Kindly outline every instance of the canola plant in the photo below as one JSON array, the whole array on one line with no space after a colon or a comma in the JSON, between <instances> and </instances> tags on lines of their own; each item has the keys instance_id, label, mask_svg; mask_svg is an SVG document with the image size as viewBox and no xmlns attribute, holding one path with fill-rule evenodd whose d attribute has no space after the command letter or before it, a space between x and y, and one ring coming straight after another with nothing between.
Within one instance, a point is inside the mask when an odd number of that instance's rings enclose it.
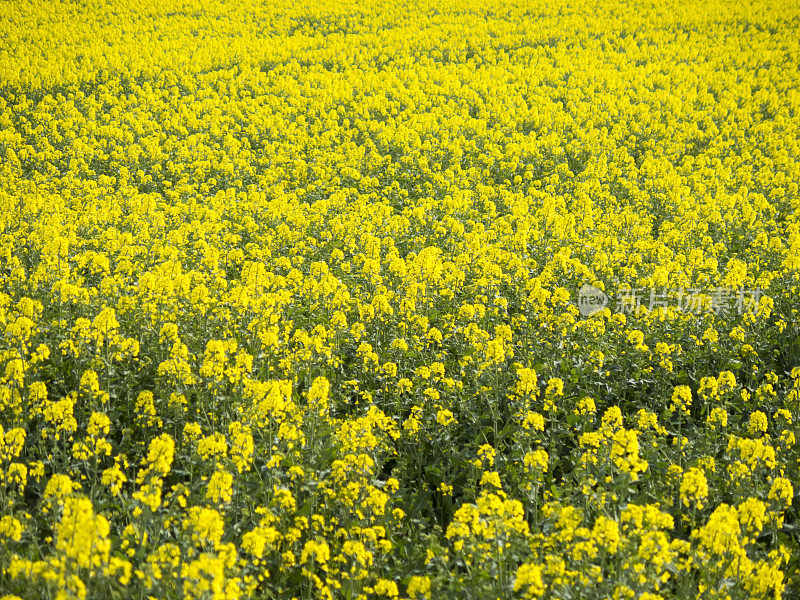
<instances>
[{"instance_id":1,"label":"canola plant","mask_svg":"<svg viewBox=\"0 0 800 600\"><path fill-rule=\"evenodd\" d=\"M791 599L800 595L800 75L800 4L786 0L725 1L383 0L325 2L146 0L31 2L0 2L0 596L6 600L165 598L209 599L533 598L570 600Z\"/></svg>"}]
</instances>

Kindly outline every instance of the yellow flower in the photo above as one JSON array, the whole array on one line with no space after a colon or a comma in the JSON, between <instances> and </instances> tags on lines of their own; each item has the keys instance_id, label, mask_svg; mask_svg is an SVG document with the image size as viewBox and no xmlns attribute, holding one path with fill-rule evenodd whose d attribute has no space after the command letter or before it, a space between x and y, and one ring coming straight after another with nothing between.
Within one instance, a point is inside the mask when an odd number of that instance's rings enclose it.
<instances>
[{"instance_id":1,"label":"yellow flower","mask_svg":"<svg viewBox=\"0 0 800 600\"><path fill-rule=\"evenodd\" d=\"M768 422L766 415L761 411L757 410L750 415L748 427L748 434L753 435L762 434L767 432Z\"/></svg>"},{"instance_id":2,"label":"yellow flower","mask_svg":"<svg viewBox=\"0 0 800 600\"><path fill-rule=\"evenodd\" d=\"M26 433L24 429L18 428L11 429L4 433L2 426L0 426L0 463L5 462L9 462L19 456L23 448L26 437Z\"/></svg>"},{"instance_id":3,"label":"yellow flower","mask_svg":"<svg viewBox=\"0 0 800 600\"><path fill-rule=\"evenodd\" d=\"M481 477L479 485L483 486L492 487L499 489L502 489L502 484L498 472L490 471L492 472L484 472Z\"/></svg>"},{"instance_id":4,"label":"yellow flower","mask_svg":"<svg viewBox=\"0 0 800 600\"><path fill-rule=\"evenodd\" d=\"M674 388L671 401L673 410L677 410L688 416L690 414L690 410L692 399L691 389L685 385L681 385Z\"/></svg>"},{"instance_id":5,"label":"yellow flower","mask_svg":"<svg viewBox=\"0 0 800 600\"><path fill-rule=\"evenodd\" d=\"M326 564L330 559L330 549L327 543L323 540L308 540L304 545L301 555L300 562L303 564L307 564L312 560L316 561L319 564Z\"/></svg>"},{"instance_id":6,"label":"yellow flower","mask_svg":"<svg viewBox=\"0 0 800 600\"><path fill-rule=\"evenodd\" d=\"M632 344L637 350L646 351L650 348L644 343L644 333L639 330L633 329L628 332L627 337L628 342Z\"/></svg>"},{"instance_id":7,"label":"yellow flower","mask_svg":"<svg viewBox=\"0 0 800 600\"><path fill-rule=\"evenodd\" d=\"M220 433L214 433L201 439L197 442L197 454L204 460L218 460L223 457L227 456L228 450L228 445L224 435Z\"/></svg>"},{"instance_id":8,"label":"yellow flower","mask_svg":"<svg viewBox=\"0 0 800 600\"><path fill-rule=\"evenodd\" d=\"M105 307L101 311L95 318L92 323L93 336L95 343L99 346L103 344L105 340L114 338L120 326L117 320L115 310L109 307Z\"/></svg>"},{"instance_id":9,"label":"yellow flower","mask_svg":"<svg viewBox=\"0 0 800 600\"><path fill-rule=\"evenodd\" d=\"M72 497L66 499L64 505L64 511L60 522L56 529L56 550L62 553L67 560L74 561L77 567L86 569L97 568L109 561L111 543L108 537L110 530L108 521L101 515L95 516L91 502L88 498Z\"/></svg>"},{"instance_id":10,"label":"yellow flower","mask_svg":"<svg viewBox=\"0 0 800 600\"><path fill-rule=\"evenodd\" d=\"M523 459L523 464L525 465L526 469L538 474L538 478L541 479L542 474L546 473L548 469L549 459L548 453L542 449L539 449L526 453Z\"/></svg>"},{"instance_id":11,"label":"yellow flower","mask_svg":"<svg viewBox=\"0 0 800 600\"><path fill-rule=\"evenodd\" d=\"M447 409L441 409L437 411L436 420L438 424L444 427L448 426L457 422L453 415L451 411Z\"/></svg>"},{"instance_id":12,"label":"yellow flower","mask_svg":"<svg viewBox=\"0 0 800 600\"><path fill-rule=\"evenodd\" d=\"M275 527L266 526L264 527L258 527L252 531L243 535L241 547L246 552L250 553L258 558L262 558L266 549L276 547L282 536Z\"/></svg>"},{"instance_id":13,"label":"yellow flower","mask_svg":"<svg viewBox=\"0 0 800 600\"><path fill-rule=\"evenodd\" d=\"M235 421L229 425L228 430L230 438L230 456L233 463L239 473L250 470L254 451L254 442L250 426L241 425L242 423Z\"/></svg>"},{"instance_id":14,"label":"yellow flower","mask_svg":"<svg viewBox=\"0 0 800 600\"><path fill-rule=\"evenodd\" d=\"M9 540L20 541L24 530L22 523L14 517L9 516L0 517L0 536L4 537Z\"/></svg>"},{"instance_id":15,"label":"yellow flower","mask_svg":"<svg viewBox=\"0 0 800 600\"><path fill-rule=\"evenodd\" d=\"M307 393L307 397L309 405L321 417L325 415L328 409L328 401L330 386L329 381L324 377L316 377Z\"/></svg>"},{"instance_id":16,"label":"yellow flower","mask_svg":"<svg viewBox=\"0 0 800 600\"><path fill-rule=\"evenodd\" d=\"M430 592L431 588L431 581L429 577L425 576L412 576L408 583L406 592L409 598L413 600L421 598L426 598Z\"/></svg>"},{"instance_id":17,"label":"yellow flower","mask_svg":"<svg viewBox=\"0 0 800 600\"><path fill-rule=\"evenodd\" d=\"M703 470L696 468L691 468L683 474L680 486L680 494L682 502L688 506L695 506L699 509L703 508L704 502L708 497L709 492L707 480Z\"/></svg>"},{"instance_id":18,"label":"yellow flower","mask_svg":"<svg viewBox=\"0 0 800 600\"><path fill-rule=\"evenodd\" d=\"M480 459L484 462L490 467L494 465L496 453L494 449L490 444L484 444L479 447L478 451L478 455Z\"/></svg>"},{"instance_id":19,"label":"yellow flower","mask_svg":"<svg viewBox=\"0 0 800 600\"><path fill-rule=\"evenodd\" d=\"M559 378L550 378L545 391L544 410L548 412L554 410L557 401L563 396L564 382Z\"/></svg>"},{"instance_id":20,"label":"yellow flower","mask_svg":"<svg viewBox=\"0 0 800 600\"><path fill-rule=\"evenodd\" d=\"M93 412L90 418L88 428L87 426L87 431L91 436L98 437L108 434L110 429L110 419L105 413Z\"/></svg>"},{"instance_id":21,"label":"yellow flower","mask_svg":"<svg viewBox=\"0 0 800 600\"><path fill-rule=\"evenodd\" d=\"M707 417L706 422L708 423L712 430L721 427L726 427L728 423L728 416L727 412L724 408L716 407L711 410L711 411Z\"/></svg>"},{"instance_id":22,"label":"yellow flower","mask_svg":"<svg viewBox=\"0 0 800 600\"><path fill-rule=\"evenodd\" d=\"M218 511L210 508L195 507L190 508L187 518L184 521L183 526L184 530L189 531L193 542L199 545L209 544L216 545L220 543L224 530L224 522L222 517Z\"/></svg>"},{"instance_id":23,"label":"yellow flower","mask_svg":"<svg viewBox=\"0 0 800 600\"><path fill-rule=\"evenodd\" d=\"M147 455L142 461L142 468L137 476L137 482L143 482L148 475L152 473L162 477L167 475L170 471L174 459L175 451L175 445L173 440L169 434L163 433L150 441Z\"/></svg>"},{"instance_id":24,"label":"yellow flower","mask_svg":"<svg viewBox=\"0 0 800 600\"><path fill-rule=\"evenodd\" d=\"M223 470L218 469L211 477L207 484L205 496L207 500L215 504L222 504L230 502L232 497L232 492L233 476L229 473Z\"/></svg>"},{"instance_id":25,"label":"yellow flower","mask_svg":"<svg viewBox=\"0 0 800 600\"><path fill-rule=\"evenodd\" d=\"M136 419L142 426L162 427L163 423L157 412L154 402L154 396L152 392L148 391L141 391L135 401Z\"/></svg>"},{"instance_id":26,"label":"yellow flower","mask_svg":"<svg viewBox=\"0 0 800 600\"><path fill-rule=\"evenodd\" d=\"M783 511L791 506L794 493L793 486L789 480L783 477L776 477L773 481L768 494L768 499L776 503Z\"/></svg>"},{"instance_id":27,"label":"yellow flower","mask_svg":"<svg viewBox=\"0 0 800 600\"><path fill-rule=\"evenodd\" d=\"M598 544L601 547L611 554L616 554L620 543L620 534L617 522L600 515L596 520L592 532L592 537Z\"/></svg>"},{"instance_id":28,"label":"yellow flower","mask_svg":"<svg viewBox=\"0 0 800 600\"><path fill-rule=\"evenodd\" d=\"M698 390L698 394L702 399L707 400L713 399L717 397L719 393L719 387L718 380L713 377L703 377L700 382L700 386Z\"/></svg>"},{"instance_id":29,"label":"yellow flower","mask_svg":"<svg viewBox=\"0 0 800 600\"><path fill-rule=\"evenodd\" d=\"M531 563L526 563L519 566L516 573L514 584L514 591L524 590L526 598L536 598L540 597L544 594L546 589L542 575L542 570L538 565Z\"/></svg>"},{"instance_id":30,"label":"yellow flower","mask_svg":"<svg viewBox=\"0 0 800 600\"><path fill-rule=\"evenodd\" d=\"M106 469L102 473L101 482L110 488L111 492L115 495L119 493L122 487L127 480L127 478L123 470L121 469L119 464L115 464L115 465Z\"/></svg>"},{"instance_id":31,"label":"yellow flower","mask_svg":"<svg viewBox=\"0 0 800 600\"><path fill-rule=\"evenodd\" d=\"M379 579L373 587L374 593L378 596L383 596L391 598L396 598L399 594L397 584L393 581L383 579Z\"/></svg>"},{"instance_id":32,"label":"yellow flower","mask_svg":"<svg viewBox=\"0 0 800 600\"><path fill-rule=\"evenodd\" d=\"M588 396L581 398L576 409L576 413L582 415L586 416L595 414L597 410L595 400L591 397Z\"/></svg>"},{"instance_id":33,"label":"yellow flower","mask_svg":"<svg viewBox=\"0 0 800 600\"><path fill-rule=\"evenodd\" d=\"M706 524L701 528L692 532L692 536L697 538L700 548L714 556L721 558L731 555L742 557L743 551L740 541L741 532L737 510L726 504L721 504L714 511Z\"/></svg>"},{"instance_id":34,"label":"yellow flower","mask_svg":"<svg viewBox=\"0 0 800 600\"><path fill-rule=\"evenodd\" d=\"M520 397L528 397L535 398L538 393L538 381L536 371L530 368L521 368L517 370L518 381L515 390Z\"/></svg>"},{"instance_id":35,"label":"yellow flower","mask_svg":"<svg viewBox=\"0 0 800 600\"><path fill-rule=\"evenodd\" d=\"M751 497L739 504L737 510L741 526L745 528L747 532L753 535L758 535L766 522L766 505L760 500Z\"/></svg>"},{"instance_id":36,"label":"yellow flower","mask_svg":"<svg viewBox=\"0 0 800 600\"><path fill-rule=\"evenodd\" d=\"M61 474L54 474L46 484L43 498L45 502L45 512L55 503L62 505L67 497L80 488L80 484L71 480L68 476Z\"/></svg>"}]
</instances>

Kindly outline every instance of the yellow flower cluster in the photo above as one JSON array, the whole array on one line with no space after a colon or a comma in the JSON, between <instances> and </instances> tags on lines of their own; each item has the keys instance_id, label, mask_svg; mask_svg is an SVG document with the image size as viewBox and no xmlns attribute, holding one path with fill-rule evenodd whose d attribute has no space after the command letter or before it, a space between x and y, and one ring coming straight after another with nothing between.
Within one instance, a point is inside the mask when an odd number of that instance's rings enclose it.
<instances>
[{"instance_id":1,"label":"yellow flower cluster","mask_svg":"<svg viewBox=\"0 0 800 600\"><path fill-rule=\"evenodd\" d=\"M557 0L270 3L183 0L20 2L0 5L0 588L9 598L378 599L466 598L773 599L800 597L800 303L800 115L798 108L800 5L790 0L578 3Z\"/></svg>"}]
</instances>

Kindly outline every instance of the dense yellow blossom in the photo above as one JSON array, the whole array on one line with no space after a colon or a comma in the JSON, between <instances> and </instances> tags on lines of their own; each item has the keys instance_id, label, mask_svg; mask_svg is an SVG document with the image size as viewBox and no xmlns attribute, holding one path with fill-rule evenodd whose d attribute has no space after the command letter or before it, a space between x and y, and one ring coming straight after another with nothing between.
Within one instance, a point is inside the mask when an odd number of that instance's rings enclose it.
<instances>
[{"instance_id":1,"label":"dense yellow blossom","mask_svg":"<svg viewBox=\"0 0 800 600\"><path fill-rule=\"evenodd\" d=\"M797 484L800 479L800 225L799 4L786 0L629 2L380 0L311 3L162 0L39 3L0 2L0 575L0 590L10 598L403 598L785 599L800 597Z\"/></svg>"}]
</instances>

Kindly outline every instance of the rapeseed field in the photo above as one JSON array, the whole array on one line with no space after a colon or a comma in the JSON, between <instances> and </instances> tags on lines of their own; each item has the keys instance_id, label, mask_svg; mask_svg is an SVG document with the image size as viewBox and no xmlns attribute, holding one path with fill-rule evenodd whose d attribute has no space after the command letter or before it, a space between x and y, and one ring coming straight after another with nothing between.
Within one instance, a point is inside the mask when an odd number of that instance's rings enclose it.
<instances>
[{"instance_id":1,"label":"rapeseed field","mask_svg":"<svg viewBox=\"0 0 800 600\"><path fill-rule=\"evenodd\" d=\"M800 6L794 1L339 0L330 2L145 0L33 2L0 2L0 597L7 599L331 599L792 600L800 596Z\"/></svg>"}]
</instances>

